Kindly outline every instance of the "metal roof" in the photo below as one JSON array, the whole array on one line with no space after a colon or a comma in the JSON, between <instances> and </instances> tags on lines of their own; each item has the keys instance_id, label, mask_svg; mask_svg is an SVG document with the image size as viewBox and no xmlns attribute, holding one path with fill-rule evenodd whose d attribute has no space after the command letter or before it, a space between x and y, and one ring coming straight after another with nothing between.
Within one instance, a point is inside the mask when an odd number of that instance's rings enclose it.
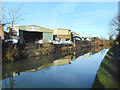
<instances>
[{"instance_id":1,"label":"metal roof","mask_svg":"<svg viewBox=\"0 0 120 90\"><path fill-rule=\"evenodd\" d=\"M45 28L39 26L33 25L25 25L23 26L19 26L19 29L25 31L38 32L46 32L53 33L53 30Z\"/></svg>"},{"instance_id":2,"label":"metal roof","mask_svg":"<svg viewBox=\"0 0 120 90\"><path fill-rule=\"evenodd\" d=\"M69 29L64 29L60 28L56 28L54 29L61 30L65 30L72 31Z\"/></svg>"}]
</instances>

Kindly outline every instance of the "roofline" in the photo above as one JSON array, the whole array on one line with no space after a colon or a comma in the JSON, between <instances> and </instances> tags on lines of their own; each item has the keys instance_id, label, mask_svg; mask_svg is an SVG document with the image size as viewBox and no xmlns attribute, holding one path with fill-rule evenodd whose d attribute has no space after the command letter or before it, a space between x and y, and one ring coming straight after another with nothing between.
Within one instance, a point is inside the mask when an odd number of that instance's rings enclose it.
<instances>
[{"instance_id":1,"label":"roofline","mask_svg":"<svg viewBox=\"0 0 120 90\"><path fill-rule=\"evenodd\" d=\"M67 30L72 31L70 29L66 29L58 28L54 28L56 29Z\"/></svg>"},{"instance_id":2,"label":"roofline","mask_svg":"<svg viewBox=\"0 0 120 90\"><path fill-rule=\"evenodd\" d=\"M42 32L40 31L30 31L18 29L21 31L28 32ZM43 32L46 33L54 33L51 31L49 32Z\"/></svg>"},{"instance_id":3,"label":"roofline","mask_svg":"<svg viewBox=\"0 0 120 90\"><path fill-rule=\"evenodd\" d=\"M36 26L46 29L53 31L54 30L46 28L36 25L20 25L23 26Z\"/></svg>"}]
</instances>

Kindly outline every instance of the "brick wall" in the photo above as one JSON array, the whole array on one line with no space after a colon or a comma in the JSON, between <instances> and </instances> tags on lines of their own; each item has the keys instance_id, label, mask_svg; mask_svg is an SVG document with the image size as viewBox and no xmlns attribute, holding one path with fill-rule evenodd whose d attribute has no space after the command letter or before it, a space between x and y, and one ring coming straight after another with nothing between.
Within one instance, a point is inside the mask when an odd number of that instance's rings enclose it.
<instances>
[{"instance_id":1,"label":"brick wall","mask_svg":"<svg viewBox=\"0 0 120 90\"><path fill-rule=\"evenodd\" d=\"M3 41L4 39L4 25L3 24L1 25L0 23L0 36L2 39Z\"/></svg>"}]
</instances>

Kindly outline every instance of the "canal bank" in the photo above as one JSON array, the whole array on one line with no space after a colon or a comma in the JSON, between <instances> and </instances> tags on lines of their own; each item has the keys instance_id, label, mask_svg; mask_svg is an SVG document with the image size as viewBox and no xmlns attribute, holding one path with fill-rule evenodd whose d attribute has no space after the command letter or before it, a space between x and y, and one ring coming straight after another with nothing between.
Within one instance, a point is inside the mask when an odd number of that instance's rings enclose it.
<instances>
[{"instance_id":1,"label":"canal bank","mask_svg":"<svg viewBox=\"0 0 120 90\"><path fill-rule=\"evenodd\" d=\"M31 43L17 44L7 43L3 43L2 46L2 51L3 49L2 56L2 62L11 61L15 61L20 60L26 58L34 57L39 56L43 56L55 53L59 53L59 54L78 51L81 49L86 48L90 49L91 47L89 42L85 42L84 40L84 42L74 46L73 44L57 44L45 43L41 44Z\"/></svg>"},{"instance_id":2,"label":"canal bank","mask_svg":"<svg viewBox=\"0 0 120 90\"><path fill-rule=\"evenodd\" d=\"M93 84L93 88L120 88L120 79L119 75L120 77L119 71L120 73L120 46L118 45L114 45L107 53L100 66L99 70L97 72L97 76L96 74L95 80Z\"/></svg>"},{"instance_id":3,"label":"canal bank","mask_svg":"<svg viewBox=\"0 0 120 90\"><path fill-rule=\"evenodd\" d=\"M13 62L5 62L3 63L2 78L2 87L5 88L46 88L91 88L98 69L101 62L106 54L106 52L109 50L102 47L97 47L99 48L87 49L89 48L84 48L79 50L75 52L68 53L64 52L62 56L62 54L54 53L51 55L49 55L41 57L33 57L29 59L23 59L19 61Z\"/></svg>"}]
</instances>

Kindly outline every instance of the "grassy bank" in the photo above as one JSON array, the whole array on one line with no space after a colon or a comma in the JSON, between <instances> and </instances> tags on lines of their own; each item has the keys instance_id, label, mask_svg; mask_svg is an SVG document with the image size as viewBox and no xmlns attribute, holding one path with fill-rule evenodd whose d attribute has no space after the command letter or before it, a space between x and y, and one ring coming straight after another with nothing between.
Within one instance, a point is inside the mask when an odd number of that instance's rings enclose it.
<instances>
[{"instance_id":1,"label":"grassy bank","mask_svg":"<svg viewBox=\"0 0 120 90\"><path fill-rule=\"evenodd\" d=\"M116 46L116 45L112 47L107 53L101 64L99 70L98 68L97 74L95 78L95 80L93 84L93 88L120 88L119 75L119 68L118 70L119 66L118 68L120 62L119 60L120 46Z\"/></svg>"}]
</instances>

